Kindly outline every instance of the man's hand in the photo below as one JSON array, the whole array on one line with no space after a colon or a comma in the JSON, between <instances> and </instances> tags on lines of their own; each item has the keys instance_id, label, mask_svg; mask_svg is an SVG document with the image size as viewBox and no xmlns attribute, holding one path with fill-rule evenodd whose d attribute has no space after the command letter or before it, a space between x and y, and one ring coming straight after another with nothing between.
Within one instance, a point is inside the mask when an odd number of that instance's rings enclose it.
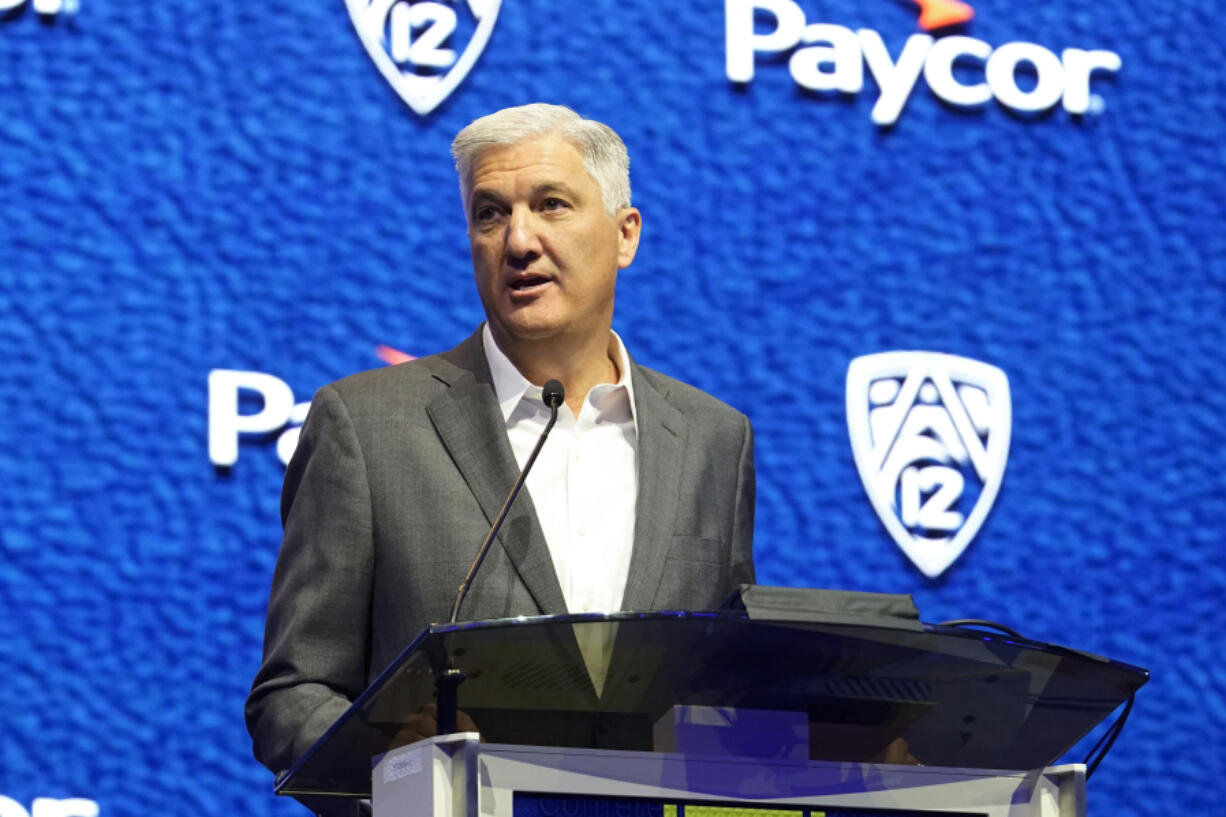
<instances>
[{"instance_id":1,"label":"man's hand","mask_svg":"<svg viewBox=\"0 0 1226 817\"><path fill-rule=\"evenodd\" d=\"M393 739L389 749L407 745L429 737L437 736L437 705L433 703L424 706L415 714L408 717L398 733ZM457 710L457 732L475 732L479 731L476 725L469 715L461 710Z\"/></svg>"},{"instance_id":2,"label":"man's hand","mask_svg":"<svg viewBox=\"0 0 1226 817\"><path fill-rule=\"evenodd\" d=\"M924 765L909 751L909 745L905 739L899 737L892 740L876 757L872 758L871 762L890 764L920 766Z\"/></svg>"}]
</instances>

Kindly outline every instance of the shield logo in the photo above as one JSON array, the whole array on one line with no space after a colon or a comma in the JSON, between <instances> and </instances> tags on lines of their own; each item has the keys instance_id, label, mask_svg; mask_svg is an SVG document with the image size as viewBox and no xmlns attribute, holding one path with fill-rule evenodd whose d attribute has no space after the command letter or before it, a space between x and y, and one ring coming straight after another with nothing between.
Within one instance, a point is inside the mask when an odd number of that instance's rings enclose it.
<instances>
[{"instance_id":1,"label":"shield logo","mask_svg":"<svg viewBox=\"0 0 1226 817\"><path fill-rule=\"evenodd\" d=\"M424 116L442 103L464 79L487 44L500 8L501 0L469 0L450 2L399 0L346 0L349 15L364 46L381 73L413 111ZM470 30L471 34L466 47L457 54L453 43Z\"/></svg>"},{"instance_id":2,"label":"shield logo","mask_svg":"<svg viewBox=\"0 0 1226 817\"><path fill-rule=\"evenodd\" d=\"M1001 369L969 358L923 351L895 351L857 357L848 366L846 398L849 435L856 466L874 509L899 547L925 576L936 578L961 555L980 528L998 494L1005 468L1011 434L1011 400L1007 377Z\"/></svg>"}]
</instances>

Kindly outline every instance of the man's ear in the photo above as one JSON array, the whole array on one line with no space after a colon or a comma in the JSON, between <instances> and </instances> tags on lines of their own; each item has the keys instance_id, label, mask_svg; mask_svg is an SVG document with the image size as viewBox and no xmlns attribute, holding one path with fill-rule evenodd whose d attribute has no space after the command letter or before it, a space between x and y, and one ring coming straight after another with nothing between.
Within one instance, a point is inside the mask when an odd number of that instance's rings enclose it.
<instances>
[{"instance_id":1,"label":"man's ear","mask_svg":"<svg viewBox=\"0 0 1226 817\"><path fill-rule=\"evenodd\" d=\"M631 207L621 208L616 217L619 234L618 261L618 269L624 269L630 266L636 254L641 232L641 215L637 208Z\"/></svg>"}]
</instances>

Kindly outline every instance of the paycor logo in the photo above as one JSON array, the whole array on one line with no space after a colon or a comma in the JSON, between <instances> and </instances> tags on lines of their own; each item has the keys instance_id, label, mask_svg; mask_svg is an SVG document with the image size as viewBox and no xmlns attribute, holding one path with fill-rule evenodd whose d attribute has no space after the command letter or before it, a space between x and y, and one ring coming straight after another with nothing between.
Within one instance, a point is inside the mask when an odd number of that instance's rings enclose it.
<instances>
[{"instance_id":1,"label":"paycor logo","mask_svg":"<svg viewBox=\"0 0 1226 817\"><path fill-rule=\"evenodd\" d=\"M208 373L208 450L210 462L219 468L231 468L238 462L240 441L254 437L261 440L275 439L277 456L283 464L288 464L297 446L301 431L311 405L310 401L297 402L289 384L275 375L257 371L214 369ZM389 366L415 359L411 355L385 345L377 345L374 351L376 356ZM256 412L244 412L244 396L261 404ZM0 817L8 817L1 812Z\"/></svg>"},{"instance_id":2,"label":"paycor logo","mask_svg":"<svg viewBox=\"0 0 1226 817\"><path fill-rule=\"evenodd\" d=\"M310 407L310 401L296 402L290 385L274 375L253 371L215 369L208 374L208 446L210 462L215 466L226 468L234 466L238 460L240 435L276 435L276 452L282 463L287 465L296 447L302 426ZM243 413L239 405L242 392L258 395L263 406L255 413Z\"/></svg>"},{"instance_id":3,"label":"paycor logo","mask_svg":"<svg viewBox=\"0 0 1226 817\"><path fill-rule=\"evenodd\" d=\"M726 73L729 80L741 84L754 80L756 56L789 53L789 72L797 84L810 91L855 94L862 92L866 65L880 92L871 114L873 123L884 127L895 124L922 75L931 92L951 105L968 108L982 106L994 99L1008 109L1024 113L1039 113L1061 103L1070 114L1100 113L1104 106L1102 98L1091 93L1090 82L1095 71L1118 72L1122 59L1113 51L1066 48L1059 55L1038 44L1014 41L995 47L971 36L949 35L938 38L920 33L909 36L897 58L891 56L879 32L865 28L855 30L836 24L807 22L804 10L793 0L725 0L726 28ZM970 7L945 0L924 0L921 25L944 27L970 19ZM955 74L954 68L972 62L982 66L982 81L969 81ZM1034 74L1030 82L1018 83L1019 68ZM770 29L758 34L754 19L763 19ZM954 7L953 13L943 14L932 6Z\"/></svg>"}]
</instances>

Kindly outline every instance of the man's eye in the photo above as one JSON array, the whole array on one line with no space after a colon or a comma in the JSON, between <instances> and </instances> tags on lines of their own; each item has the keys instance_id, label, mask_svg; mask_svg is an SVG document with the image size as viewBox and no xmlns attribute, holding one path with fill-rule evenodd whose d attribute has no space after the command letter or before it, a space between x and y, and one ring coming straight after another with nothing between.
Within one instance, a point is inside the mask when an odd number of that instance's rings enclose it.
<instances>
[{"instance_id":1,"label":"man's eye","mask_svg":"<svg viewBox=\"0 0 1226 817\"><path fill-rule=\"evenodd\" d=\"M497 207L489 206L482 206L477 209L474 214L474 221L481 223L491 221L497 217L498 213Z\"/></svg>"},{"instance_id":2,"label":"man's eye","mask_svg":"<svg viewBox=\"0 0 1226 817\"><path fill-rule=\"evenodd\" d=\"M564 200L553 197L545 199L542 203L543 210L558 210L566 208L568 205Z\"/></svg>"}]
</instances>

